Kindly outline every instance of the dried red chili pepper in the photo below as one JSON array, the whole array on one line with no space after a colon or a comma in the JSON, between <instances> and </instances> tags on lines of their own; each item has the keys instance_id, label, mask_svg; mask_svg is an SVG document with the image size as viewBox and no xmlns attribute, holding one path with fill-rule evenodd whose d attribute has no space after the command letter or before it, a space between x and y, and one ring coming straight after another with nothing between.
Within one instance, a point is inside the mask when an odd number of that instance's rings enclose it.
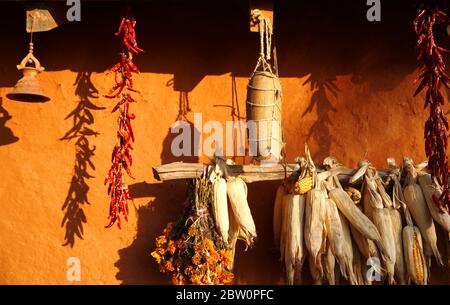
<instances>
[{"instance_id":1,"label":"dried red chili pepper","mask_svg":"<svg viewBox=\"0 0 450 305\"><path fill-rule=\"evenodd\" d=\"M441 107L444 103L444 97L440 91L443 84L446 88L450 88L450 81L448 76L445 71L445 65L442 54L450 51L436 45L434 33L434 26L438 23L449 23L450 19L446 14L435 8L428 8L420 10L414 21L414 29L417 36L416 53L417 60L421 63L421 71L417 81L421 81L414 95L415 96L426 89L426 92L424 108L430 107L429 117L425 124L424 134L425 140L425 151L428 158L428 168L431 174L442 187L442 195L438 198L433 198L434 203L439 207L441 211L450 210L450 174L447 155L448 135L449 126L448 121Z\"/></svg>"},{"instance_id":2,"label":"dried red chili pepper","mask_svg":"<svg viewBox=\"0 0 450 305\"><path fill-rule=\"evenodd\" d=\"M121 228L121 215L126 221L128 217L128 200L132 200L128 187L125 181L123 172L126 172L129 177L133 178L131 172L132 158L131 153L134 136L131 125L131 120L135 119L135 115L129 113L129 104L135 101L129 92L139 92L133 88L132 73L139 73L138 69L132 61L133 55L144 51L137 46L135 29L136 21L123 18L118 31L114 34L120 37L123 49L125 50L121 55L120 61L107 71L109 73L114 73L115 84L105 97L119 99L111 112L119 111L117 138L117 143L113 150L111 161L112 165L105 178L105 185L108 184L108 194L110 198L109 220L107 229L117 223L118 227Z\"/></svg>"}]
</instances>

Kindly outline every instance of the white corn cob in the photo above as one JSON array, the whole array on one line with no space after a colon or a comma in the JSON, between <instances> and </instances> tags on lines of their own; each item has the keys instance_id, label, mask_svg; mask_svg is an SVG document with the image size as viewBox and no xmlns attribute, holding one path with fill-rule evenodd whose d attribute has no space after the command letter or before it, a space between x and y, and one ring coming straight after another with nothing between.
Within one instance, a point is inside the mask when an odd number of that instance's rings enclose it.
<instances>
[{"instance_id":1,"label":"white corn cob","mask_svg":"<svg viewBox=\"0 0 450 305\"><path fill-rule=\"evenodd\" d=\"M398 280L399 284L404 285L406 284L406 268L404 258L403 249L402 232L403 228L401 214L397 209L393 208L389 208L389 212L391 217L392 228L394 236L396 257L395 264L395 274Z\"/></svg>"},{"instance_id":2,"label":"white corn cob","mask_svg":"<svg viewBox=\"0 0 450 305\"><path fill-rule=\"evenodd\" d=\"M280 235L281 233L280 239L280 243L279 247L281 260L284 261L286 247L287 241L287 234L289 223L287 216L289 206L288 204L288 200L284 199L290 194L285 194L282 199L281 208L281 230Z\"/></svg>"},{"instance_id":3,"label":"white corn cob","mask_svg":"<svg viewBox=\"0 0 450 305\"><path fill-rule=\"evenodd\" d=\"M323 272L319 272L321 271L317 268L314 257L311 256L311 254L308 254L308 263L310 271L310 273L315 285L322 285Z\"/></svg>"},{"instance_id":4,"label":"white corn cob","mask_svg":"<svg viewBox=\"0 0 450 305\"><path fill-rule=\"evenodd\" d=\"M363 256L364 258L368 259L372 257L375 257L380 258L380 255L378 249L373 241L365 237L357 230L355 228L353 225L350 225L351 233L354 240L360 252ZM358 208L361 210L360 206Z\"/></svg>"},{"instance_id":5,"label":"white corn cob","mask_svg":"<svg viewBox=\"0 0 450 305\"><path fill-rule=\"evenodd\" d=\"M239 236L240 230L239 226L237 222L234 214L232 209L230 205L228 205L229 225L228 240L228 244L231 249L232 253L232 261L229 266L230 270L233 270L234 264L234 260L236 247L236 243Z\"/></svg>"},{"instance_id":6,"label":"white corn cob","mask_svg":"<svg viewBox=\"0 0 450 305\"><path fill-rule=\"evenodd\" d=\"M229 218L228 212L227 193L227 184L225 179L219 178L214 181L213 189L214 189L213 211L216 227L222 238L226 245L228 242Z\"/></svg>"},{"instance_id":7,"label":"white corn cob","mask_svg":"<svg viewBox=\"0 0 450 305\"><path fill-rule=\"evenodd\" d=\"M304 238L306 247L313 259L322 278L323 272L321 257L325 251L326 239L327 234L325 225L326 207L325 195L323 191L319 189L313 189L307 193L305 212L305 217Z\"/></svg>"},{"instance_id":8,"label":"white corn cob","mask_svg":"<svg viewBox=\"0 0 450 305\"><path fill-rule=\"evenodd\" d=\"M435 228L433 220L429 210L424 196L422 190L419 185L415 183L411 183L405 187L403 192L406 204L415 222L419 228L424 242L425 255L429 258L432 252L436 259L439 264L443 265L442 259L440 255L439 251L437 247L437 237Z\"/></svg>"},{"instance_id":9,"label":"white corn cob","mask_svg":"<svg viewBox=\"0 0 450 305\"><path fill-rule=\"evenodd\" d=\"M287 231L286 242L284 254L284 259L286 271L286 282L291 285L294 284L295 274L299 275L301 271L304 260L306 256L305 253L303 237L303 221L305 205L305 200L304 196L300 195L289 194L284 196L283 200L285 205L287 205L286 213Z\"/></svg>"},{"instance_id":10,"label":"white corn cob","mask_svg":"<svg viewBox=\"0 0 450 305\"><path fill-rule=\"evenodd\" d=\"M256 229L250 209L247 200L247 187L244 181L240 178L229 177L227 183L227 192L234 215L237 222L245 237L246 242L248 246L252 246L254 241L257 238Z\"/></svg>"},{"instance_id":11,"label":"white corn cob","mask_svg":"<svg viewBox=\"0 0 450 305\"><path fill-rule=\"evenodd\" d=\"M361 233L352 226L350 226L352 236L358 249L361 253L363 257L367 259L371 257L376 257L380 258L380 255L378 249L373 241L364 237Z\"/></svg>"},{"instance_id":12,"label":"white corn cob","mask_svg":"<svg viewBox=\"0 0 450 305\"><path fill-rule=\"evenodd\" d=\"M353 267L357 281L358 285L365 285L365 278L363 275L363 266L361 254L359 251L359 250L355 244L353 242L353 257L354 255L353 263Z\"/></svg>"},{"instance_id":13,"label":"white corn cob","mask_svg":"<svg viewBox=\"0 0 450 305\"><path fill-rule=\"evenodd\" d=\"M343 277L346 278L348 277L347 270L348 270L348 266L351 262L347 261L347 257L345 255L344 248L343 231L341 221L339 216L339 212L333 200L326 198L327 208L326 226L327 234L327 243L331 249L340 267L340 271Z\"/></svg>"},{"instance_id":14,"label":"white corn cob","mask_svg":"<svg viewBox=\"0 0 450 305\"><path fill-rule=\"evenodd\" d=\"M403 241L405 260L406 264L406 268L409 280L411 280L416 284L422 285L426 285L428 280L428 273L426 265L425 258L423 251L423 247L421 235L418 227L407 225L403 230Z\"/></svg>"},{"instance_id":15,"label":"white corn cob","mask_svg":"<svg viewBox=\"0 0 450 305\"><path fill-rule=\"evenodd\" d=\"M282 203L283 197L285 194L285 189L283 184L277 188L277 190L274 204L273 221L273 225L274 243L277 250L280 246L280 240L282 228Z\"/></svg>"},{"instance_id":16,"label":"white corn cob","mask_svg":"<svg viewBox=\"0 0 450 305\"><path fill-rule=\"evenodd\" d=\"M357 285L358 281L355 273L353 267L353 258L354 260L353 251L353 246L352 241L349 224L347 220L344 216L343 213L339 213L339 216L341 221L343 232L344 249L345 253L346 259L349 263L347 267L348 279L352 285Z\"/></svg>"},{"instance_id":17,"label":"white corn cob","mask_svg":"<svg viewBox=\"0 0 450 305\"><path fill-rule=\"evenodd\" d=\"M437 184L432 182L431 175L429 174L423 174L418 177L419 183L425 197L425 199L432 217L445 231L450 232L450 213L446 210L440 211L436 205L433 200L434 195L436 199L440 198L441 194L442 194L441 189Z\"/></svg>"},{"instance_id":18,"label":"white corn cob","mask_svg":"<svg viewBox=\"0 0 450 305\"><path fill-rule=\"evenodd\" d=\"M373 221L380 233L384 247L386 250L391 260L385 261L385 265L386 271L388 275L388 284L394 284L395 267L396 253L396 247L395 243L392 223L390 213L388 208L373 208L372 213Z\"/></svg>"},{"instance_id":19,"label":"white corn cob","mask_svg":"<svg viewBox=\"0 0 450 305\"><path fill-rule=\"evenodd\" d=\"M324 273L325 277L330 285L334 285L336 284L335 273L335 266L336 260L334 255L328 243L325 255L322 257L323 261L322 263L324 267Z\"/></svg>"},{"instance_id":20,"label":"white corn cob","mask_svg":"<svg viewBox=\"0 0 450 305\"><path fill-rule=\"evenodd\" d=\"M391 260L385 249L379 232L377 228L370 220L367 216L362 213L359 209L353 202L346 192L338 188L329 191L329 196L336 204L339 210L354 227L365 237L374 241L380 250L383 257L387 255L386 259Z\"/></svg>"}]
</instances>

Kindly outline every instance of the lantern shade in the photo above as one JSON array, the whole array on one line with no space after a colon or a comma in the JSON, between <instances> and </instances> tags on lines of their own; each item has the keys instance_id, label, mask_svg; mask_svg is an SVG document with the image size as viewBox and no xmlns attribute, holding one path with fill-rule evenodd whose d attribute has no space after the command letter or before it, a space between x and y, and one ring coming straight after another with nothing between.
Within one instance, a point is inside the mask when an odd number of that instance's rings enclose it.
<instances>
[{"instance_id":1,"label":"lantern shade","mask_svg":"<svg viewBox=\"0 0 450 305\"><path fill-rule=\"evenodd\" d=\"M14 88L12 92L6 95L9 99L17 101L30 102L45 102L51 99L45 95L38 80L31 75L24 75L17 83Z\"/></svg>"}]
</instances>

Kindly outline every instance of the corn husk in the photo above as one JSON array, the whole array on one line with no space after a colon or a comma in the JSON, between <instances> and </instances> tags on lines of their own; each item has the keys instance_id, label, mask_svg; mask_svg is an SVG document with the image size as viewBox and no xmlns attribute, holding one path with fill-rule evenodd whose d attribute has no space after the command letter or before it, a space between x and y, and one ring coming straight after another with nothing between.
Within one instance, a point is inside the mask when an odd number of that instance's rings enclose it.
<instances>
[{"instance_id":1,"label":"corn husk","mask_svg":"<svg viewBox=\"0 0 450 305\"><path fill-rule=\"evenodd\" d=\"M355 244L354 242L353 245L353 257L354 255L353 264L353 268L358 285L365 285L366 283L365 277L365 273L363 273L363 265L361 253L360 254L359 250Z\"/></svg>"},{"instance_id":2,"label":"corn husk","mask_svg":"<svg viewBox=\"0 0 450 305\"><path fill-rule=\"evenodd\" d=\"M423 251L423 245L421 236L419 228L415 226L407 225L403 230L403 241L404 253L408 278L408 280L413 282L419 285L426 285L428 280L428 271L426 265L425 257Z\"/></svg>"},{"instance_id":3,"label":"corn husk","mask_svg":"<svg viewBox=\"0 0 450 305\"><path fill-rule=\"evenodd\" d=\"M373 208L372 213L373 221L380 233L384 247L386 250L391 260L385 260L384 264L388 277L388 284L394 284L395 265L396 255L396 245L395 245L393 229L389 208L384 208L380 209L376 208Z\"/></svg>"},{"instance_id":4,"label":"corn husk","mask_svg":"<svg viewBox=\"0 0 450 305\"><path fill-rule=\"evenodd\" d=\"M308 266L309 264L310 273L315 285L322 285L323 274L323 270L322 273L317 266L317 265L315 262L315 258L310 254L308 254Z\"/></svg>"},{"instance_id":5,"label":"corn husk","mask_svg":"<svg viewBox=\"0 0 450 305\"><path fill-rule=\"evenodd\" d=\"M406 284L406 268L404 258L403 249L402 232L403 228L401 214L397 209L393 208L389 208L390 217L391 217L392 228L394 236L395 248L396 257L395 264L395 274L397 278L399 284L404 285Z\"/></svg>"},{"instance_id":6,"label":"corn husk","mask_svg":"<svg viewBox=\"0 0 450 305\"><path fill-rule=\"evenodd\" d=\"M380 258L380 255L378 249L373 241L364 237L361 233L352 226L350 226L352 236L355 243L362 256L367 259L371 257L376 257Z\"/></svg>"},{"instance_id":7,"label":"corn husk","mask_svg":"<svg viewBox=\"0 0 450 305\"><path fill-rule=\"evenodd\" d=\"M315 188L308 192L306 200L305 215L305 222L304 233L305 245L312 258L321 277L323 276L323 269L321 260L321 256L325 253L326 238L327 234L325 225L326 207L325 193L320 189Z\"/></svg>"},{"instance_id":8,"label":"corn husk","mask_svg":"<svg viewBox=\"0 0 450 305\"><path fill-rule=\"evenodd\" d=\"M252 246L257 236L256 229L250 209L247 200L247 187L245 183L241 178L229 177L227 183L227 192L234 215L238 225L244 237L245 241L248 246Z\"/></svg>"},{"instance_id":9,"label":"corn husk","mask_svg":"<svg viewBox=\"0 0 450 305\"><path fill-rule=\"evenodd\" d=\"M426 173L418 176L418 181L420 186L423 192L428 208L433 219L446 231L450 233L450 213L446 210L441 211L436 205L433 200L433 195L436 198L440 198L442 193L440 186L432 182L431 175Z\"/></svg>"},{"instance_id":10,"label":"corn husk","mask_svg":"<svg viewBox=\"0 0 450 305\"><path fill-rule=\"evenodd\" d=\"M228 204L229 225L228 238L228 244L232 251L232 255L233 259L230 264L229 268L231 269L229 270L233 270L234 265L234 261L236 246L236 244L240 234L240 229L232 209L230 204L229 206Z\"/></svg>"},{"instance_id":11,"label":"corn husk","mask_svg":"<svg viewBox=\"0 0 450 305\"><path fill-rule=\"evenodd\" d=\"M273 221L273 225L274 243L277 250L280 246L280 241L282 229L282 206L283 196L286 194L285 189L283 184L277 188L275 200L274 204Z\"/></svg>"},{"instance_id":12,"label":"corn husk","mask_svg":"<svg viewBox=\"0 0 450 305\"><path fill-rule=\"evenodd\" d=\"M303 234L303 228L305 204L305 198L301 195L288 194L283 197L283 205L287 206L286 211L286 218L285 218L287 225L285 250L284 253L284 259L286 271L286 282L291 285L294 284L294 279L299 278L306 255L304 247Z\"/></svg>"},{"instance_id":13,"label":"corn husk","mask_svg":"<svg viewBox=\"0 0 450 305\"><path fill-rule=\"evenodd\" d=\"M341 213L339 213L339 216L341 221L343 234L344 250L346 258L346 261L350 262L349 263L347 267L348 279L351 285L357 285L358 281L357 277L353 268L353 259L354 261L353 246L352 241L349 224L345 216Z\"/></svg>"},{"instance_id":14,"label":"corn husk","mask_svg":"<svg viewBox=\"0 0 450 305\"><path fill-rule=\"evenodd\" d=\"M348 278L348 267L351 262L346 256L344 250L344 241L343 230L338 210L335 203L331 199L327 198L326 200L327 206L326 224L327 236L327 243L329 246L340 267L340 272L344 278Z\"/></svg>"},{"instance_id":15,"label":"corn husk","mask_svg":"<svg viewBox=\"0 0 450 305\"><path fill-rule=\"evenodd\" d=\"M437 247L437 239L436 232L433 220L429 210L422 191L419 185L415 183L410 183L405 187L403 192L406 204L415 222L420 230L424 242L425 256L430 257L432 253L440 265L443 265L442 259L440 255L439 251Z\"/></svg>"},{"instance_id":16,"label":"corn husk","mask_svg":"<svg viewBox=\"0 0 450 305\"><path fill-rule=\"evenodd\" d=\"M335 272L335 268L336 260L334 255L328 243L325 255L322 257L323 261L322 263L324 267L324 275L327 280L329 285L335 285L336 283Z\"/></svg>"},{"instance_id":17,"label":"corn husk","mask_svg":"<svg viewBox=\"0 0 450 305\"><path fill-rule=\"evenodd\" d=\"M371 220L365 215L361 211L353 202L348 195L342 189L336 188L329 191L329 195L331 199L335 202L339 210L351 224L357 230L365 237L369 239L373 240L378 247L381 252L382 256L388 255L382 242L381 236L377 228ZM389 255L386 259L390 260Z\"/></svg>"},{"instance_id":18,"label":"corn husk","mask_svg":"<svg viewBox=\"0 0 450 305\"><path fill-rule=\"evenodd\" d=\"M226 180L222 178L217 178L214 182L213 186L214 196L212 203L212 209L216 227L226 245L228 243L229 219L228 211L227 194L227 185Z\"/></svg>"}]
</instances>

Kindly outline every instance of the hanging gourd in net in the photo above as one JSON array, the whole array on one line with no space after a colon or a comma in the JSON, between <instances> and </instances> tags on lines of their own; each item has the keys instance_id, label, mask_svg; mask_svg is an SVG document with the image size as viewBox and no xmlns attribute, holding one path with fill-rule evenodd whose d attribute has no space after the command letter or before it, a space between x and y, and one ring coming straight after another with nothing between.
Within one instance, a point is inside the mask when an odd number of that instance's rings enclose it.
<instances>
[{"instance_id":1,"label":"hanging gourd in net","mask_svg":"<svg viewBox=\"0 0 450 305\"><path fill-rule=\"evenodd\" d=\"M252 13L252 19L259 24L260 44L260 54L255 68L250 78L247 88L247 125L249 132L249 147L251 155L257 160L268 160L277 162L281 160L282 140L281 117L281 101L282 95L281 86L275 66L274 73L270 64L272 48L272 36L273 32L269 19L262 16L260 11L254 10Z\"/></svg>"}]
</instances>

